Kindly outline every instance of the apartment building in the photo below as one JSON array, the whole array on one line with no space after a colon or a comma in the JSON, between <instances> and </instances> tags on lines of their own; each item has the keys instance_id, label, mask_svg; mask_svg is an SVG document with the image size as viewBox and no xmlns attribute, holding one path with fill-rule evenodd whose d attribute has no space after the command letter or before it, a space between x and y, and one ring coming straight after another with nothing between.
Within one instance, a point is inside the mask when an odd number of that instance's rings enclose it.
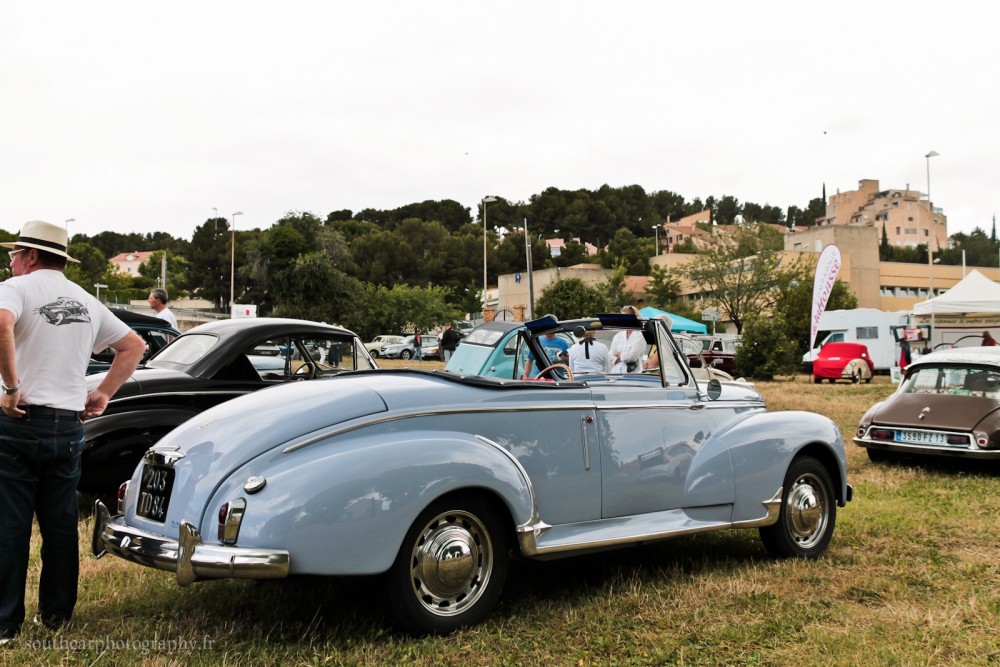
<instances>
[{"instance_id":1,"label":"apartment building","mask_svg":"<svg viewBox=\"0 0 1000 667\"><path fill-rule=\"evenodd\" d=\"M925 195L911 188L880 190L878 179L861 179L857 190L837 193L828 197L825 216L817 220L818 226L849 226L872 227L877 229L880 243L883 227L888 241L891 245L912 247L930 242L932 252L947 247L947 218L940 209L935 209Z\"/></svg>"}]
</instances>

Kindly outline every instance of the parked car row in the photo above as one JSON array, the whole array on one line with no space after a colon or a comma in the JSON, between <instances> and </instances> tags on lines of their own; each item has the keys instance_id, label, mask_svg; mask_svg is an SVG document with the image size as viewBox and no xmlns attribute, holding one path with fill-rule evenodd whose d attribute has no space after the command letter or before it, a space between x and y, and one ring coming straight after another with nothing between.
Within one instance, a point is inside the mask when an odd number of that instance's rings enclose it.
<instances>
[{"instance_id":1,"label":"parked car row","mask_svg":"<svg viewBox=\"0 0 1000 667\"><path fill-rule=\"evenodd\" d=\"M836 425L821 415L793 411L769 413L753 385L723 381L688 362L688 351L666 322L616 314L563 322L548 317L515 326L495 322L470 332L446 370L378 369L362 343L346 329L293 321L228 321L196 328L175 340L139 369L103 418L86 422L90 457L130 439L119 469L140 458L112 506L96 501L93 551L172 573L181 587L202 579L235 578L270 579L295 575L378 576L391 616L404 631L443 634L486 619L499 600L511 557L550 559L722 529L757 528L768 552L776 557L816 558L825 552L834 532L837 509L852 500L843 441ZM546 359L545 336L567 336L579 326L607 339L626 331L645 340L649 368L644 372L577 375L557 360L521 379L535 359ZM339 370L315 355L335 341L346 351ZM254 354L275 344L281 355ZM186 386L171 392L172 381Z\"/></svg>"}]
</instances>

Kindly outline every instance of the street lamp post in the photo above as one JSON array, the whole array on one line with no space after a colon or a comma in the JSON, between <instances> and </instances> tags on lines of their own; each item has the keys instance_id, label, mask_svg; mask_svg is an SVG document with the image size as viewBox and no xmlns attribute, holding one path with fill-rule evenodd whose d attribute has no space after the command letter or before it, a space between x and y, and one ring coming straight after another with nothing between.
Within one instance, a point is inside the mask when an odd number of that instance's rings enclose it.
<instances>
[{"instance_id":1,"label":"street lamp post","mask_svg":"<svg viewBox=\"0 0 1000 667\"><path fill-rule=\"evenodd\" d=\"M533 287L532 264L530 237L528 227L527 219L525 216L524 223L526 258L527 280L529 297L528 302L528 313L527 315L529 319L534 319L534 300Z\"/></svg>"},{"instance_id":2,"label":"street lamp post","mask_svg":"<svg viewBox=\"0 0 1000 667\"><path fill-rule=\"evenodd\" d=\"M109 287L107 286L109 285L100 283L95 283L93 286L95 287L96 293L96 297L99 302L100 299L100 289Z\"/></svg>"},{"instance_id":3,"label":"street lamp post","mask_svg":"<svg viewBox=\"0 0 1000 667\"><path fill-rule=\"evenodd\" d=\"M68 224L71 222L75 222L75 218L71 218L66 220L65 221L65 227L68 234Z\"/></svg>"},{"instance_id":4,"label":"street lamp post","mask_svg":"<svg viewBox=\"0 0 1000 667\"><path fill-rule=\"evenodd\" d=\"M659 249L658 234L659 224L651 226L654 230L655 240L655 253L657 256L660 254Z\"/></svg>"},{"instance_id":5,"label":"street lamp post","mask_svg":"<svg viewBox=\"0 0 1000 667\"><path fill-rule=\"evenodd\" d=\"M487 295L488 286L487 277L487 221L486 212L487 204L499 201L495 196L487 196L482 199L482 210L484 237L483 240L483 291L482 295L483 303L483 308L484 314L488 302Z\"/></svg>"},{"instance_id":6,"label":"street lamp post","mask_svg":"<svg viewBox=\"0 0 1000 667\"><path fill-rule=\"evenodd\" d=\"M933 264L932 241L934 237L934 217L933 206L931 198L930 177L930 158L940 156L937 152L932 150L925 155L926 162L927 182L927 194L929 214L928 231L928 300L933 299ZM935 318L933 303L931 305L931 340L933 341Z\"/></svg>"},{"instance_id":7,"label":"street lamp post","mask_svg":"<svg viewBox=\"0 0 1000 667\"><path fill-rule=\"evenodd\" d=\"M231 283L229 307L230 307L230 316L231 316L234 303L235 270L235 217L244 213L240 211L232 213L231 240Z\"/></svg>"}]
</instances>

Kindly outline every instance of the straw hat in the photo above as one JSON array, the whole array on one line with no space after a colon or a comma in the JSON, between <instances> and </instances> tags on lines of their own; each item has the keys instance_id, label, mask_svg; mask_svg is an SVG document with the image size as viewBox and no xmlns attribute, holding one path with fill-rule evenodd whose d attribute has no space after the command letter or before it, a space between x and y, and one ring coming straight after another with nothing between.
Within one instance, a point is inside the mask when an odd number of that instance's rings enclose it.
<instances>
[{"instance_id":1,"label":"straw hat","mask_svg":"<svg viewBox=\"0 0 1000 667\"><path fill-rule=\"evenodd\" d=\"M31 221L25 223L17 240L13 242L0 243L0 246L8 248L34 248L64 257L73 262L80 262L67 254L68 240L68 234L66 229L57 225L41 221Z\"/></svg>"}]
</instances>

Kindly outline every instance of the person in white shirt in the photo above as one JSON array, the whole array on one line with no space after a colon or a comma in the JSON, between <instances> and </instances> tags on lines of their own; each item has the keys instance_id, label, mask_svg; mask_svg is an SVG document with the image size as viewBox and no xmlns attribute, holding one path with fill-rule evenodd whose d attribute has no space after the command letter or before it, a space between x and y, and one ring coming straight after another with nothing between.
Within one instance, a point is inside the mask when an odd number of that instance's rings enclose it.
<instances>
[{"instance_id":1,"label":"person in white shirt","mask_svg":"<svg viewBox=\"0 0 1000 667\"><path fill-rule=\"evenodd\" d=\"M149 306L155 311L157 317L164 320L175 329L178 329L178 323L176 317L166 305L168 301L168 296L166 290L159 288L151 290L148 299Z\"/></svg>"},{"instance_id":2,"label":"person in white shirt","mask_svg":"<svg viewBox=\"0 0 1000 667\"><path fill-rule=\"evenodd\" d=\"M594 332L581 326L575 329L574 334L576 338L581 339L577 343L570 347L568 355L570 369L574 374L597 373L607 373L608 359L608 347L601 342L596 340Z\"/></svg>"},{"instance_id":3,"label":"person in white shirt","mask_svg":"<svg viewBox=\"0 0 1000 667\"><path fill-rule=\"evenodd\" d=\"M640 330L627 329L617 333L613 339L609 352L611 366L610 373L639 373L643 371L641 362L647 346L644 336ZM631 314L638 318L639 316L637 309L629 304L621 309L621 314Z\"/></svg>"},{"instance_id":4,"label":"person in white shirt","mask_svg":"<svg viewBox=\"0 0 1000 667\"><path fill-rule=\"evenodd\" d=\"M69 621L76 603L79 571L78 499L76 493L80 475L80 456L84 440L82 419L102 415L111 397L132 374L145 348L144 341L97 299L63 274L67 261L78 262L67 254L68 233L62 226L34 220L25 224L16 241L0 244L9 249L11 277L0 283L0 504L3 526L0 530L0 647L17 637L25 616L25 597L33 520L36 516L42 542L36 622L54 630ZM95 390L87 391L86 370L92 354L109 346L117 352L113 362Z\"/></svg>"}]
</instances>

